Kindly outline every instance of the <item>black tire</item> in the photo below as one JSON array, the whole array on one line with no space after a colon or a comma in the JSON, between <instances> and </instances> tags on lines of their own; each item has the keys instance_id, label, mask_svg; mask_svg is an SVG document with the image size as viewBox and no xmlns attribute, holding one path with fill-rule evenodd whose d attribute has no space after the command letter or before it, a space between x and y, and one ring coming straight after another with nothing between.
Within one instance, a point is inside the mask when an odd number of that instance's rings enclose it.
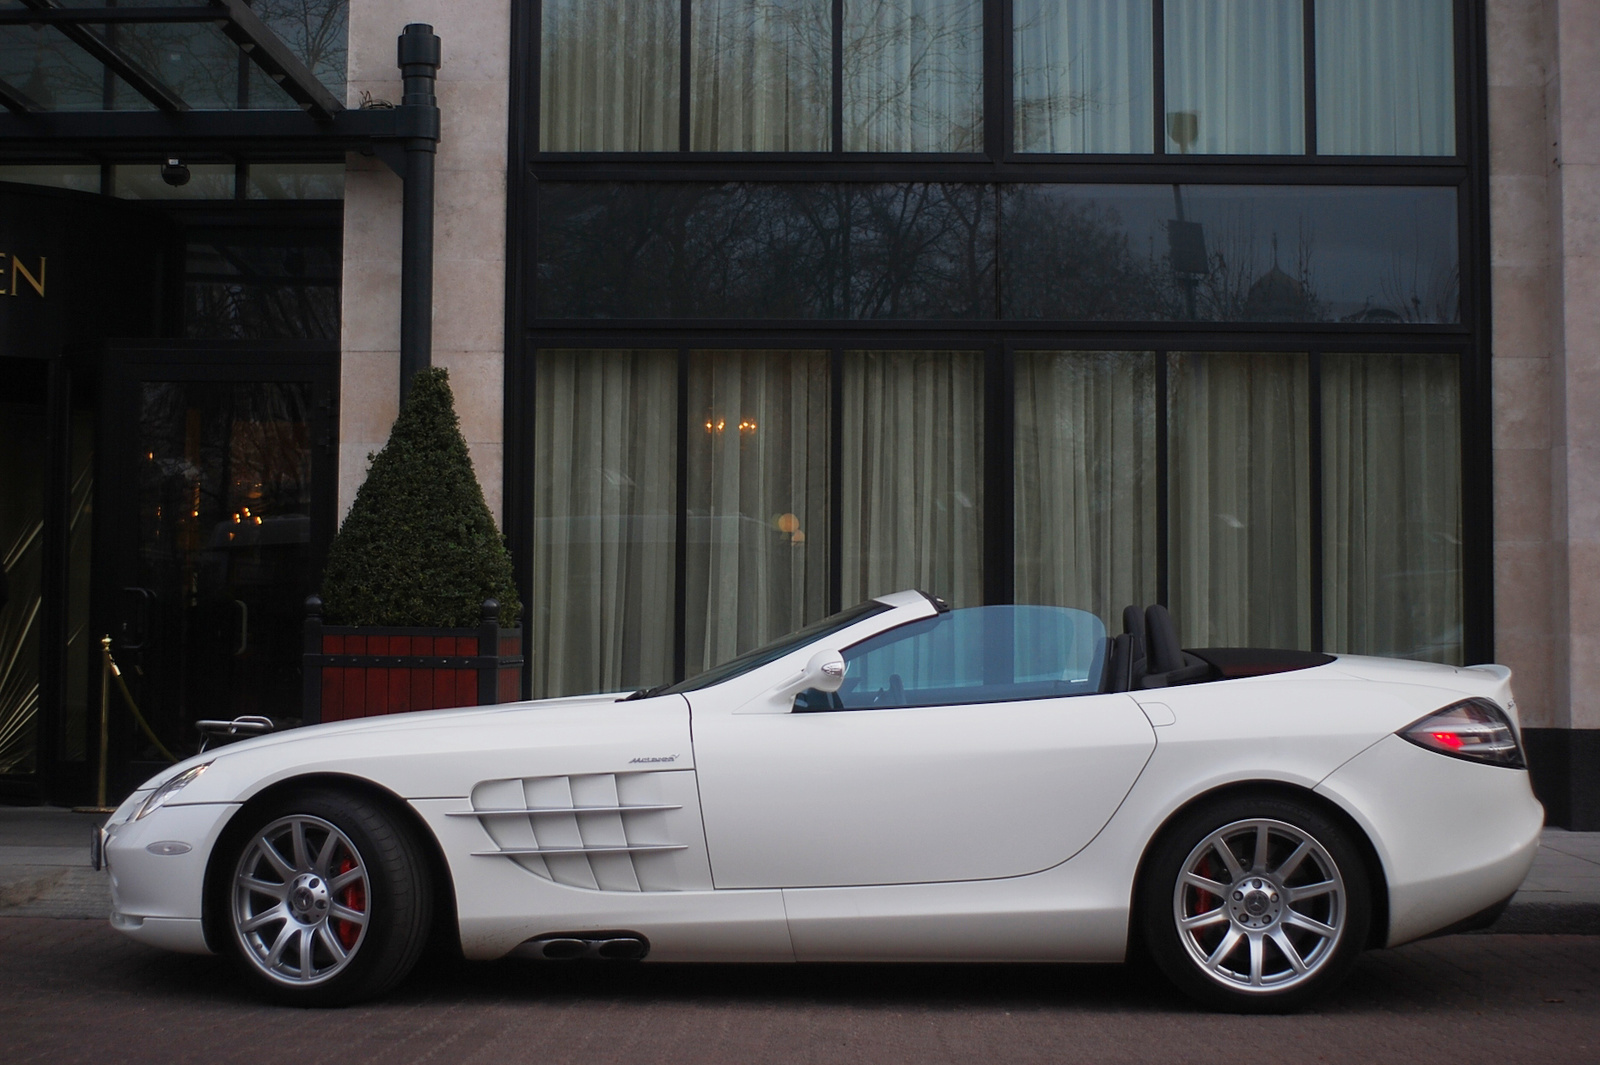
<instances>
[{"instance_id":1,"label":"black tire","mask_svg":"<svg viewBox=\"0 0 1600 1065\"><path fill-rule=\"evenodd\" d=\"M303 1006L340 1006L380 996L410 973L428 940L433 889L423 853L410 826L368 798L335 790L320 789L281 797L247 815L220 856L212 897L219 943L250 981L285 1003Z\"/></svg>"},{"instance_id":2,"label":"black tire","mask_svg":"<svg viewBox=\"0 0 1600 1065\"><path fill-rule=\"evenodd\" d=\"M1281 796L1242 794L1200 807L1180 817L1158 840L1146 861L1138 898L1137 918L1145 949L1158 968L1179 990L1208 1007L1235 1012L1282 1012L1296 1009L1331 990L1346 976L1367 941L1372 909L1370 880L1365 861L1346 828L1311 804ZM1227 885L1224 892L1209 891L1201 884ZM1265 855L1257 856L1262 839L1266 839Z\"/></svg>"}]
</instances>

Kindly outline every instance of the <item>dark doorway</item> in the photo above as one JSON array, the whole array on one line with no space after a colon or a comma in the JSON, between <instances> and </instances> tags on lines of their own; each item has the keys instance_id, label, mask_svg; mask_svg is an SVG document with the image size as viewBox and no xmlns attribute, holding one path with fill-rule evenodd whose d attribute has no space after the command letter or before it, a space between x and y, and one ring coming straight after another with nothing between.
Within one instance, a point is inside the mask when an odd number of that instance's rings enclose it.
<instances>
[{"instance_id":1,"label":"dark doorway","mask_svg":"<svg viewBox=\"0 0 1600 1065\"><path fill-rule=\"evenodd\" d=\"M98 512L112 518L97 523L99 611L134 700L163 746L180 757L198 747L195 721L256 714L297 725L300 715L300 637L304 598L312 591L334 527L337 352L329 345L252 343L236 346L166 344L114 349L109 356ZM152 768L160 749L132 725L125 708L114 708L112 738L125 787Z\"/></svg>"},{"instance_id":2,"label":"dark doorway","mask_svg":"<svg viewBox=\"0 0 1600 1065\"><path fill-rule=\"evenodd\" d=\"M41 360L0 358L0 378L6 382L0 400L0 777L31 776L37 769L36 748L41 686L41 612L43 593L47 418L46 364Z\"/></svg>"}]
</instances>

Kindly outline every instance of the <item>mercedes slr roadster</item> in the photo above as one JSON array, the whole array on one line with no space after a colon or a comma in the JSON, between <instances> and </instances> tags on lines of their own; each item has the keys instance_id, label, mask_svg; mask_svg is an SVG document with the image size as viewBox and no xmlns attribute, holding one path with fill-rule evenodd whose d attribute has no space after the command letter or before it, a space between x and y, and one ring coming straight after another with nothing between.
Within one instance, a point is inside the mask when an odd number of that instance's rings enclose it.
<instances>
[{"instance_id":1,"label":"mercedes slr roadster","mask_svg":"<svg viewBox=\"0 0 1600 1065\"><path fill-rule=\"evenodd\" d=\"M897 961L1119 962L1137 952L1189 995L1218 1009L1287 1010L1325 992L1346 974L1360 951L1490 923L1525 878L1538 845L1543 813L1529 786L1508 670L1274 650L1182 649L1166 610L1128 608L1120 635L1083 610L1035 606L952 608L918 591L870 600L683 682L643 691L410 714L301 728L205 752L150 780L124 802L95 840L112 874L114 927L142 942L178 951L227 953L262 988L299 1005L339 1004L382 994L410 971L435 929L452 933L466 957L746 962Z\"/></svg>"}]
</instances>

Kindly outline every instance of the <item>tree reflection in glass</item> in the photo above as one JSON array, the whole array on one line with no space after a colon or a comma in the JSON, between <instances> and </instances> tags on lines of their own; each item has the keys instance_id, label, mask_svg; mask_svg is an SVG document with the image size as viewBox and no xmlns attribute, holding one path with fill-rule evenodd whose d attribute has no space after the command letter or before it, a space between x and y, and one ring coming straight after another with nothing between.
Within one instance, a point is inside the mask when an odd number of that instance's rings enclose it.
<instances>
[{"instance_id":1,"label":"tree reflection in glass","mask_svg":"<svg viewBox=\"0 0 1600 1065\"><path fill-rule=\"evenodd\" d=\"M870 152L976 152L982 150L983 0L844 0L844 150Z\"/></svg>"},{"instance_id":2,"label":"tree reflection in glass","mask_svg":"<svg viewBox=\"0 0 1600 1065\"><path fill-rule=\"evenodd\" d=\"M1459 259L1455 192L1448 188L1289 186L1181 186L1186 219L1199 227L1194 249L1181 246L1172 186L1015 185L1002 192L1001 276L1003 317L1028 319L1140 321L1163 320L1321 322L1453 323L1459 320Z\"/></svg>"},{"instance_id":3,"label":"tree reflection in glass","mask_svg":"<svg viewBox=\"0 0 1600 1065\"><path fill-rule=\"evenodd\" d=\"M993 312L994 198L991 186L923 183L864 185L833 183L614 184L599 186L544 182L540 187L539 267L535 284L539 313L545 317L933 319L990 317Z\"/></svg>"},{"instance_id":4,"label":"tree reflection in glass","mask_svg":"<svg viewBox=\"0 0 1600 1065\"><path fill-rule=\"evenodd\" d=\"M1022 152L1081 153L1147 153L1152 151L1152 18L1149 4L1128 4L1121 0L1013 0L1014 111L1015 149Z\"/></svg>"},{"instance_id":5,"label":"tree reflection in glass","mask_svg":"<svg viewBox=\"0 0 1600 1065\"><path fill-rule=\"evenodd\" d=\"M698 0L691 23L691 145L696 150L729 151L821 151L830 148L832 43L830 0Z\"/></svg>"},{"instance_id":6,"label":"tree reflection in glass","mask_svg":"<svg viewBox=\"0 0 1600 1065\"><path fill-rule=\"evenodd\" d=\"M266 108L299 110L294 100L271 78L249 64L241 64L240 48L209 23L155 23L91 25L84 28L153 76L188 105L200 109ZM155 106L125 82L108 76L103 66L56 27L0 27L0 78L14 85L46 111L149 110ZM348 27L348 0L253 0L251 10L337 98L345 94ZM122 7L161 7L165 0L122 0ZM249 72L241 84L241 68Z\"/></svg>"},{"instance_id":7,"label":"tree reflection in glass","mask_svg":"<svg viewBox=\"0 0 1600 1065\"><path fill-rule=\"evenodd\" d=\"M546 151L670 151L679 148L679 80L681 7L678 0L544 0L542 5L540 77L540 149Z\"/></svg>"}]
</instances>

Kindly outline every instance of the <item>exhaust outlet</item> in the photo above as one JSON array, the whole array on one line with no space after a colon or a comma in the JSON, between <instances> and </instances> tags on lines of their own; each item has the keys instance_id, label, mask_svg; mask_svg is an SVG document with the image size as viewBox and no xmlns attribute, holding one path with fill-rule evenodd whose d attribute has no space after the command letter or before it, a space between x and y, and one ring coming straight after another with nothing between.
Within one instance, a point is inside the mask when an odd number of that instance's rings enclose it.
<instances>
[{"instance_id":1,"label":"exhaust outlet","mask_svg":"<svg viewBox=\"0 0 1600 1065\"><path fill-rule=\"evenodd\" d=\"M630 937L619 937L598 941L595 945L595 951L598 957L605 960L641 960L647 951L647 946L641 939Z\"/></svg>"},{"instance_id":2,"label":"exhaust outlet","mask_svg":"<svg viewBox=\"0 0 1600 1065\"><path fill-rule=\"evenodd\" d=\"M556 938L543 941L540 945L542 956L547 959L556 960L568 960L580 958L589 952L590 945L581 939L571 938Z\"/></svg>"},{"instance_id":3,"label":"exhaust outlet","mask_svg":"<svg viewBox=\"0 0 1600 1065\"><path fill-rule=\"evenodd\" d=\"M525 941L512 951L511 956L543 960L566 961L580 960L635 961L643 959L649 952L649 942L642 936L627 932L606 931L600 932L548 934Z\"/></svg>"}]
</instances>

